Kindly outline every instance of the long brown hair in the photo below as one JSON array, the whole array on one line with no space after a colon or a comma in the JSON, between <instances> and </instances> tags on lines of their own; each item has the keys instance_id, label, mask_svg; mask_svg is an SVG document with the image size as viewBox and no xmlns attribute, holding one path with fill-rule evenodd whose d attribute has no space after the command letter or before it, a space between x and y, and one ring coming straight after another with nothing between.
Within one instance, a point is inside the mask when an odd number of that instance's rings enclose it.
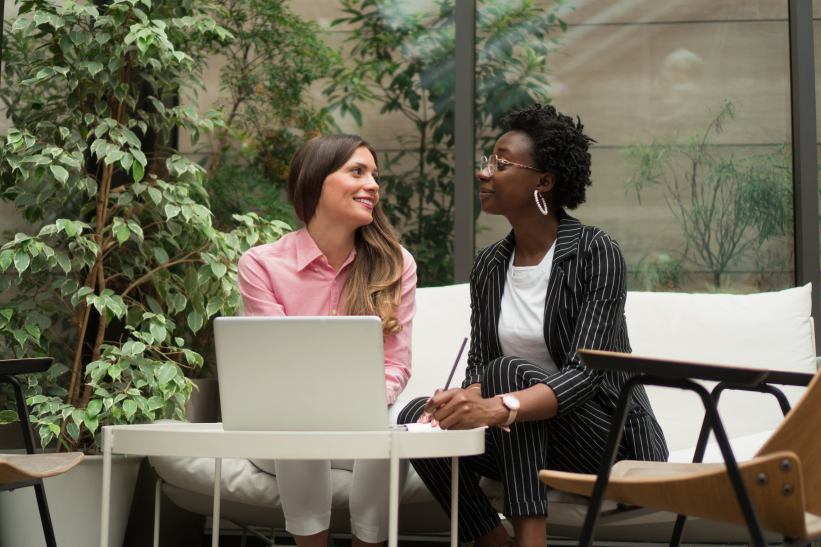
<instances>
[{"instance_id":1,"label":"long brown hair","mask_svg":"<svg viewBox=\"0 0 821 547\"><path fill-rule=\"evenodd\" d=\"M396 315L401 299L401 281L403 269L403 257L401 248L394 231L379 201L372 211L373 221L357 229L355 235L356 256L351 266L345 286L346 298L345 312L350 315L376 315L381 318L385 334L396 334L403 328ZM358 135L336 134L312 138L295 153L289 168L288 195L298 218L307 225L315 214L323 184L327 176L341 168L359 147L366 147L377 161L376 151Z\"/></svg>"}]
</instances>

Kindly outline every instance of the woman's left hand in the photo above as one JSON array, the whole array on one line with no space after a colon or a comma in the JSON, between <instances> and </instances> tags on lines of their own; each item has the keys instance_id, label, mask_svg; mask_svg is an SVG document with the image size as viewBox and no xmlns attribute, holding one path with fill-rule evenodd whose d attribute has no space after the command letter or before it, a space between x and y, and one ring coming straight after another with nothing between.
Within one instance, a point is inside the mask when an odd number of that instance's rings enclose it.
<instances>
[{"instance_id":1,"label":"woman's left hand","mask_svg":"<svg viewBox=\"0 0 821 547\"><path fill-rule=\"evenodd\" d=\"M469 429L477 427L499 425L506 421L508 411L498 398L483 399L478 389L468 389L454 388L443 391L438 391L429 401L425 409L436 421L442 429Z\"/></svg>"}]
</instances>

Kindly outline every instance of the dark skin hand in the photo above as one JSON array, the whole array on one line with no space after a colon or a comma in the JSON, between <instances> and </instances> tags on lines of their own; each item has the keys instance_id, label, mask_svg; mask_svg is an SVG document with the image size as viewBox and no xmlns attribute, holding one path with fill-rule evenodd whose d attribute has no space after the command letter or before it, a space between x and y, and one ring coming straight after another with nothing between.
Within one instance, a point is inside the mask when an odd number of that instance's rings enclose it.
<instances>
[{"instance_id":1,"label":"dark skin hand","mask_svg":"<svg viewBox=\"0 0 821 547\"><path fill-rule=\"evenodd\" d=\"M502 403L500 397L482 398L478 384L474 384L466 389L454 388L443 391L438 389L427 403L424 413L419 421L423 423L432 422L431 418L443 429L468 429L485 426L496 426L504 424L510 412ZM551 388L541 384L514 393L521 403L516 422L544 420L554 417L558 410L558 402Z\"/></svg>"}]
</instances>

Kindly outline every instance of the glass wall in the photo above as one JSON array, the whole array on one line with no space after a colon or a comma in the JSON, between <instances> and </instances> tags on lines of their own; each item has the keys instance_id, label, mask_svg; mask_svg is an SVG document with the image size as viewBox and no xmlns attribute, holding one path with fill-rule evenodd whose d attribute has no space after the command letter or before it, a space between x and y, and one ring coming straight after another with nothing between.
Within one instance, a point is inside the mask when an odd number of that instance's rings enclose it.
<instances>
[{"instance_id":1,"label":"glass wall","mask_svg":"<svg viewBox=\"0 0 821 547\"><path fill-rule=\"evenodd\" d=\"M767 0L714 2L706 0L652 1L573 0L561 3L558 15L563 21L547 53L546 94L559 110L582 119L586 132L598 142L592 147L592 184L586 203L571 214L610 233L622 245L629 266L631 289L654 290L746 292L788 287L794 284L790 116L789 46L787 3ZM476 244L480 248L502 237L509 229L505 219L482 214L477 221ZM555 2L539 2L546 11L556 9ZM511 11L519 3L507 3Z\"/></svg>"},{"instance_id":2,"label":"glass wall","mask_svg":"<svg viewBox=\"0 0 821 547\"><path fill-rule=\"evenodd\" d=\"M477 1L477 70L476 74L477 156L491 147L500 114L523 97L555 104L562 112L579 116L593 139L593 184L586 203L571 214L612 234L622 246L629 264L631 289L747 292L791 286L794 282L790 131L790 95L787 2L768 0L621 0ZM453 0L385 1L374 6L357 0L321 0L283 4L310 29L274 13L299 46L251 89L273 105L297 99L298 107L275 112L279 127L253 115L261 110L241 110L249 119L239 132L209 134L194 144L184 131L180 136L180 150L204 163L215 186L215 213L230 219L230 212L253 209L293 221L280 193L293 147L313 133L330 130L360 133L377 148L391 216L420 264L420 283L427 285L452 282L454 49ZM225 78L226 54L209 61L199 97L180 100L203 111L216 104L231 109L237 79ZM506 219L478 214L474 247L482 248L503 236L509 230ZM0 230L18 224L10 209L0 209ZM304 79L297 90L298 75L284 70L297 54ZM246 154L246 158L223 157L226 142L231 154ZM821 50L816 39L816 67L821 68ZM262 164L262 172L237 167ZM814 0L815 14L821 13L821 0Z\"/></svg>"}]
</instances>

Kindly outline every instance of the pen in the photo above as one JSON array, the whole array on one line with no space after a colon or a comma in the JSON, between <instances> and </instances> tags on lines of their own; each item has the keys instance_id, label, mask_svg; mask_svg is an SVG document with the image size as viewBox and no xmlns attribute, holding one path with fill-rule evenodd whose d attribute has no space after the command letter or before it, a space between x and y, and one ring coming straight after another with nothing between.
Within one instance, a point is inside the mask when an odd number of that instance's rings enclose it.
<instances>
[{"instance_id":1,"label":"pen","mask_svg":"<svg viewBox=\"0 0 821 547\"><path fill-rule=\"evenodd\" d=\"M468 339L467 337L464 337L455 361L452 367L446 382L444 386L444 390L448 389L460 359L463 352ZM428 412L423 412L419 420L420 423L429 423L431 414L426 413ZM428 398L428 403L430 400Z\"/></svg>"},{"instance_id":2,"label":"pen","mask_svg":"<svg viewBox=\"0 0 821 547\"><path fill-rule=\"evenodd\" d=\"M467 337L464 337L460 348L455 361L453 365L444 387L444 391L448 389L460 359L468 339Z\"/></svg>"}]
</instances>

